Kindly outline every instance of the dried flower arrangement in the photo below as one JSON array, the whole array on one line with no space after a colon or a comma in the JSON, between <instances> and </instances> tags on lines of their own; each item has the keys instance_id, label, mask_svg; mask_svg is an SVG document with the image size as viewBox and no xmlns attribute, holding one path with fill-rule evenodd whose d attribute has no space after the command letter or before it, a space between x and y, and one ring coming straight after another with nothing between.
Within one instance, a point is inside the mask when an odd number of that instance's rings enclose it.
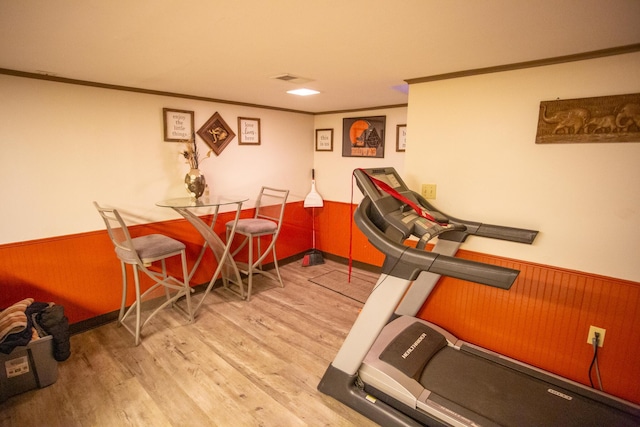
<instances>
[{"instance_id":1,"label":"dried flower arrangement","mask_svg":"<svg viewBox=\"0 0 640 427\"><path fill-rule=\"evenodd\" d=\"M184 141L185 149L181 153L184 158L185 158L191 169L199 169L200 162L207 158L209 158L213 150L209 150L204 157L200 157L195 137L195 134L193 134L191 139Z\"/></svg>"}]
</instances>

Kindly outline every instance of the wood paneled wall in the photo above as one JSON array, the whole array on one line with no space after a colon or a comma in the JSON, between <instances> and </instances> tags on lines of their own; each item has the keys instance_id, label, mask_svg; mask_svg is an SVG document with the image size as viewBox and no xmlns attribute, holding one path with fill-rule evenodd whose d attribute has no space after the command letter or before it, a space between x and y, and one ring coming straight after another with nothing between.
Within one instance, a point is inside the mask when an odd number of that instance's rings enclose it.
<instances>
[{"instance_id":1,"label":"wood paneled wall","mask_svg":"<svg viewBox=\"0 0 640 427\"><path fill-rule=\"evenodd\" d=\"M51 301L64 306L66 314L72 324L113 312L119 308L122 282L120 266L106 231L101 231L9 244L0 246L0 307L5 307L25 297L31 297L38 301ZM286 258L303 252L311 247L310 213L302 207L302 201L287 204L283 228L277 245L278 257ZM176 220L130 227L132 236L154 233L162 233L183 241L187 246L187 255L190 268L198 255L203 239L185 219ZM207 251L204 260L191 282L192 286L208 282L217 265L211 252ZM214 231L224 239L226 221L232 220L235 213L222 213ZM178 257L167 264L171 274L182 276ZM254 209L241 212L243 217L253 216ZM134 298L131 288L128 297L131 302ZM204 216L204 221L210 221L210 216ZM130 267L128 276L132 279Z\"/></svg>"},{"instance_id":2,"label":"wood paneled wall","mask_svg":"<svg viewBox=\"0 0 640 427\"><path fill-rule=\"evenodd\" d=\"M587 343L589 327L593 325L606 329L604 345L597 353L604 390L610 393L638 403L640 399L640 358L637 353L640 348L640 284L632 282L495 257L460 250L458 257L503 266L520 270L520 275L510 290L506 291L449 278L442 278L419 314L423 318L443 326L462 339L587 385L590 384L588 372L593 355L593 346ZM597 384L594 371L593 382Z\"/></svg>"},{"instance_id":3,"label":"wood paneled wall","mask_svg":"<svg viewBox=\"0 0 640 427\"><path fill-rule=\"evenodd\" d=\"M605 344L599 351L599 365L605 391L640 405L640 283L633 282L460 250L458 257L521 270L512 288L508 291L450 278L442 278L418 315L443 327L462 339L589 386L588 370L593 354L593 347L586 343L590 324L606 329ZM320 249L348 259L351 221L351 205L331 202L325 204L320 216ZM381 266L383 259L354 224L352 252L353 260Z\"/></svg>"},{"instance_id":4,"label":"wood paneled wall","mask_svg":"<svg viewBox=\"0 0 640 427\"><path fill-rule=\"evenodd\" d=\"M640 283L632 282L460 250L459 257L518 269L522 272L510 291L506 291L448 278L442 278L419 315L444 327L462 339L585 384L589 384L588 371L593 348L586 342L590 324L607 329L604 347L598 352L604 391L640 404ZM118 308L121 288L120 269L105 231L82 234L0 246L0 308L28 296L41 301L53 301L64 306L71 324L112 312ZM329 254L348 259L351 251L353 260L376 266L382 265L383 256L371 246L353 222L351 204L325 201L324 208L304 209L301 202L288 203L283 230L278 243L278 257L282 259L300 254L312 247L311 226L315 215L316 247ZM188 257L193 263L203 240L185 220L173 221L132 227L133 235L160 231L183 241L188 245ZM206 283L216 267L210 252L191 285ZM223 214L215 231L224 236L224 221L232 219L231 214ZM172 264L171 271L179 275L179 265ZM242 216L251 216L253 211L248 209Z\"/></svg>"}]
</instances>

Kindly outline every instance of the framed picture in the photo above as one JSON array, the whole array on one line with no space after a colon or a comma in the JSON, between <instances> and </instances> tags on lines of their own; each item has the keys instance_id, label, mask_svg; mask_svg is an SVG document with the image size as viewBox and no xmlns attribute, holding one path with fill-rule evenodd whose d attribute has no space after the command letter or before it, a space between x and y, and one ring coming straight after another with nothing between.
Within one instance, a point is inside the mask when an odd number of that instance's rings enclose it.
<instances>
[{"instance_id":1,"label":"framed picture","mask_svg":"<svg viewBox=\"0 0 640 427\"><path fill-rule=\"evenodd\" d=\"M164 140L170 142L183 142L192 138L194 130L194 112L190 111L167 108L163 108L163 116Z\"/></svg>"},{"instance_id":2,"label":"framed picture","mask_svg":"<svg viewBox=\"0 0 640 427\"><path fill-rule=\"evenodd\" d=\"M315 151L333 151L333 129L316 129L316 140Z\"/></svg>"},{"instance_id":3,"label":"framed picture","mask_svg":"<svg viewBox=\"0 0 640 427\"><path fill-rule=\"evenodd\" d=\"M547 101L541 101L537 125L536 144L583 143L605 143L636 142L640 141L640 93L615 95L596 97Z\"/></svg>"},{"instance_id":4,"label":"framed picture","mask_svg":"<svg viewBox=\"0 0 640 427\"><path fill-rule=\"evenodd\" d=\"M214 152L218 156L222 151L233 139L236 135L228 125L216 111L209 119L197 132L197 133L207 144Z\"/></svg>"},{"instance_id":5,"label":"framed picture","mask_svg":"<svg viewBox=\"0 0 640 427\"><path fill-rule=\"evenodd\" d=\"M365 157L384 158L384 153L386 116L372 116L374 117L343 118L343 136L342 157Z\"/></svg>"},{"instance_id":6,"label":"framed picture","mask_svg":"<svg viewBox=\"0 0 640 427\"><path fill-rule=\"evenodd\" d=\"M406 124L396 125L396 151L398 152L402 152L406 151Z\"/></svg>"},{"instance_id":7,"label":"framed picture","mask_svg":"<svg viewBox=\"0 0 640 427\"><path fill-rule=\"evenodd\" d=\"M238 118L239 145L260 145L260 118L250 118L238 117Z\"/></svg>"}]
</instances>

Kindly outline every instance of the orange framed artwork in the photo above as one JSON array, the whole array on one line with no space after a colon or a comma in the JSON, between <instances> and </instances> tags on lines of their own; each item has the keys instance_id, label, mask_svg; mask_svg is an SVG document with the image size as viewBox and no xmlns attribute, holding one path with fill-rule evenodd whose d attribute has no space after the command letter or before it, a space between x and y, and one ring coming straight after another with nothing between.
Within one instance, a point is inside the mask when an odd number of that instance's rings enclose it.
<instances>
[{"instance_id":1,"label":"orange framed artwork","mask_svg":"<svg viewBox=\"0 0 640 427\"><path fill-rule=\"evenodd\" d=\"M361 157L384 158L386 116L371 116L373 117L343 118L343 136L342 157Z\"/></svg>"}]
</instances>

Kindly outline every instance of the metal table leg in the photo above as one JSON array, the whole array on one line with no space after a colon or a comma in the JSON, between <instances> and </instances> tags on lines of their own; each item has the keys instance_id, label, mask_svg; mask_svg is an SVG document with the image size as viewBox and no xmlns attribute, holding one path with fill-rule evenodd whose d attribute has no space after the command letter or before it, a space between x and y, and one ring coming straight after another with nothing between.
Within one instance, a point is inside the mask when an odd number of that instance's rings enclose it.
<instances>
[{"instance_id":1,"label":"metal table leg","mask_svg":"<svg viewBox=\"0 0 640 427\"><path fill-rule=\"evenodd\" d=\"M218 265L202 297L195 307L194 312L195 317L206 297L211 290L216 280L221 277L225 283L230 282L237 284L243 290L242 280L240 273L235 262L230 254L230 248L242 207L242 201L237 204L236 213L232 228L227 243L223 242L214 231L214 227L217 221L218 217L219 206L216 206L214 216L210 225L208 225L188 208L180 207L173 207L173 209L189 221L204 238L205 242L197 260L189 275L189 280L193 276L203 257L207 247L209 247L216 258Z\"/></svg>"}]
</instances>

